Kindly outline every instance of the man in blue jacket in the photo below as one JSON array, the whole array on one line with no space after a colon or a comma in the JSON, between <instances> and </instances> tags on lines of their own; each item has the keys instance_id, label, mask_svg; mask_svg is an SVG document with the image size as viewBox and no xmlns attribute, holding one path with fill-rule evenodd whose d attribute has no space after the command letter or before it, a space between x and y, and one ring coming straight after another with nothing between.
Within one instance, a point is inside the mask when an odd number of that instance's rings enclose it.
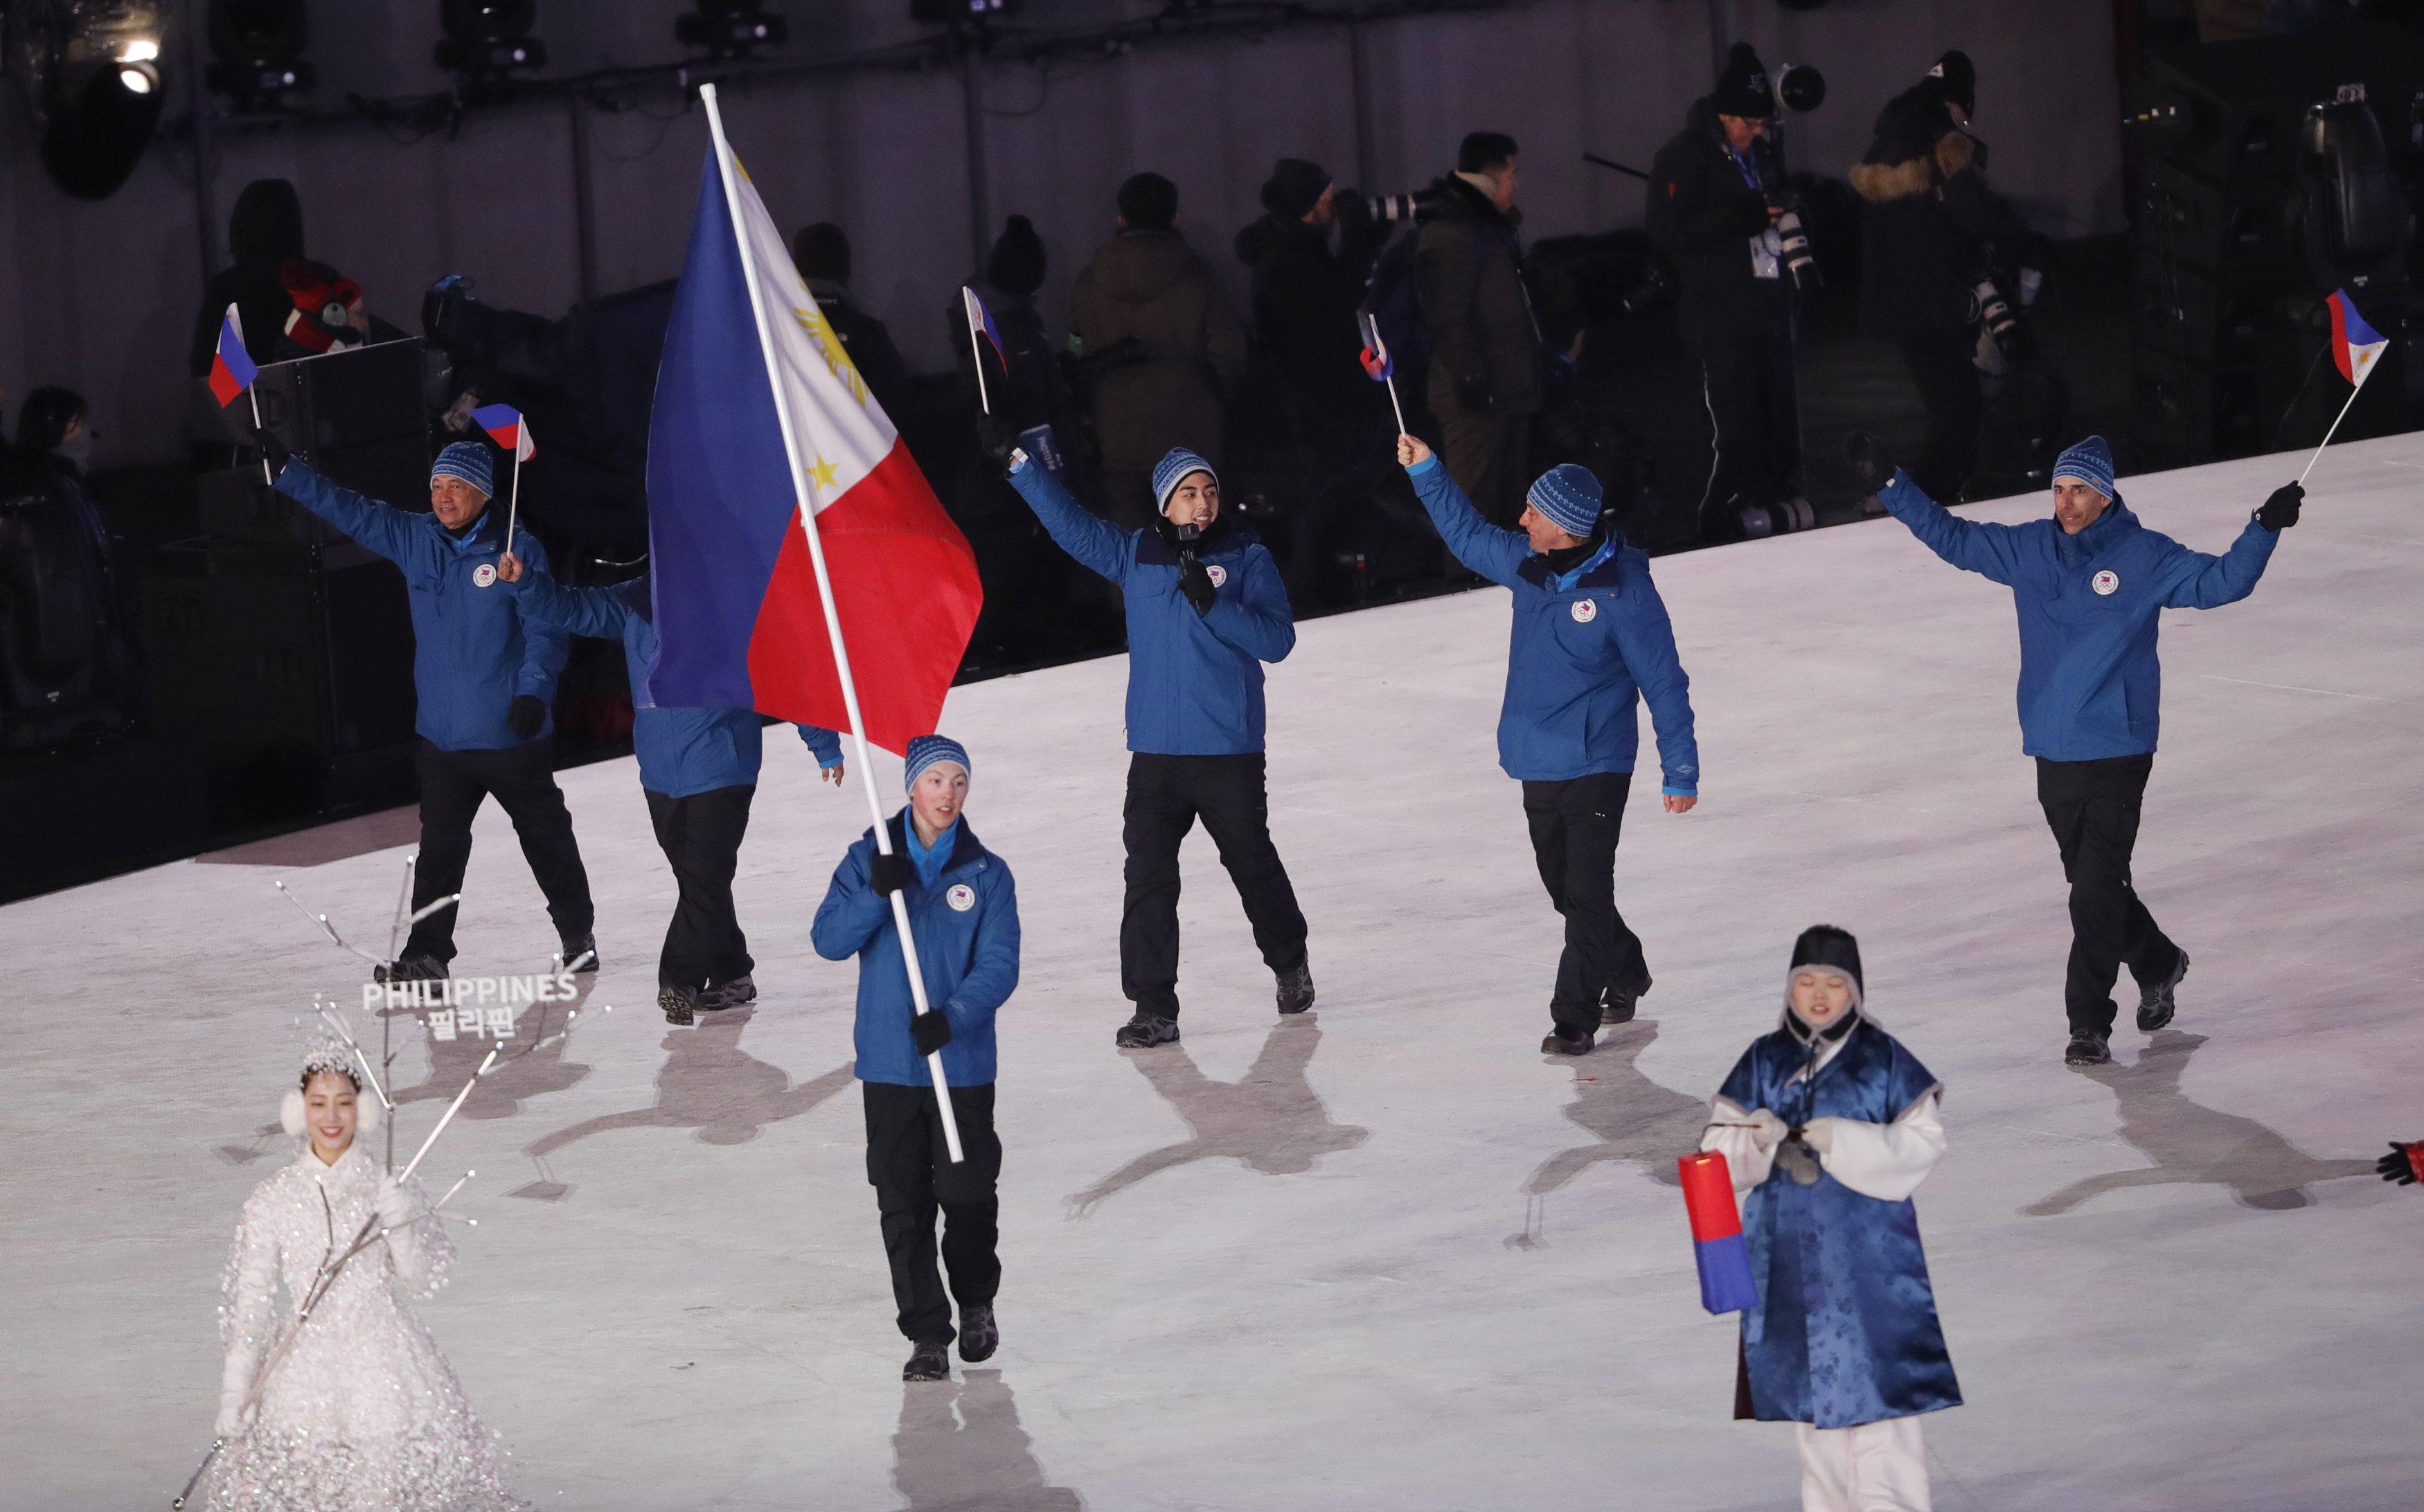
<instances>
[{"instance_id":1,"label":"man in blue jacket","mask_svg":"<svg viewBox=\"0 0 2424 1512\"><path fill-rule=\"evenodd\" d=\"M2198 552L2142 525L2117 495L2111 454L2101 436L2091 436L2063 453L2052 472L2054 516L2015 526L1958 518L1920 490L1866 432L1846 442L1846 460L1890 512L1945 561L2010 588L2017 612L2021 656L2017 700L2025 754L2036 759L2038 795L2070 884L2069 910L2074 934L2065 980L2069 1065L2104 1064L2117 1011L2111 993L2125 962L2141 990L2136 1025L2148 1033L2170 1024L2190 957L2161 931L2130 883L2130 862L2158 736L2161 675L2156 646L2161 610L2216 608L2247 597L2265 569L2280 531L2297 522L2304 490L2294 483L2273 492L2222 557Z\"/></svg>"},{"instance_id":2,"label":"man in blue jacket","mask_svg":"<svg viewBox=\"0 0 2424 1512\"><path fill-rule=\"evenodd\" d=\"M490 450L482 442L457 441L445 447L431 469L431 513L409 512L335 485L263 431L262 442L276 468L277 487L369 549L396 563L406 581L414 632L421 841L411 897L415 910L460 890L471 846L471 822L484 798L493 794L511 819L557 931L568 970L596 971L593 904L582 858L550 758L550 704L568 648L568 636L525 627L511 591L498 586L499 561L507 549L544 570L546 552L526 532L504 542L504 523L487 507L493 489ZM449 906L416 923L397 961L383 970L384 980L443 980L454 952L455 909Z\"/></svg>"},{"instance_id":3,"label":"man in blue jacket","mask_svg":"<svg viewBox=\"0 0 2424 1512\"><path fill-rule=\"evenodd\" d=\"M1648 558L1603 518L1601 485L1587 470L1567 463L1533 483L1516 531L1493 527L1482 517L1424 442L1401 435L1397 456L1450 550L1467 568L1514 593L1507 682L1498 730L1501 769L1523 783L1523 804L1539 875L1566 928L1544 1054L1588 1054L1601 1024L1628 1022L1651 982L1640 942L1615 908L1613 868L1638 746L1638 702L1648 701L1659 743L1665 811L1682 815L1697 804L1698 768L1692 710L1667 613L1650 575Z\"/></svg>"},{"instance_id":4,"label":"man in blue jacket","mask_svg":"<svg viewBox=\"0 0 2424 1512\"><path fill-rule=\"evenodd\" d=\"M907 753L908 806L888 821L890 853L878 852L872 829L848 851L812 923L813 946L827 960L860 959L854 1043L868 1137L868 1178L875 1187L901 1333L914 1343L903 1380L945 1380L954 1329L936 1259L936 1209L943 1219L940 1258L961 1313L957 1334L964 1361L989 1359L999 1344L993 1306L999 1283L997 1185L1002 1151L994 1127L997 1011L1018 984L1021 931L1010 868L980 843L963 818L971 768L966 750L949 739L929 735L911 740ZM896 893L907 907L930 1012L917 1012L890 903ZM926 1057L939 1053L965 1158L949 1163Z\"/></svg>"},{"instance_id":5,"label":"man in blue jacket","mask_svg":"<svg viewBox=\"0 0 2424 1512\"><path fill-rule=\"evenodd\" d=\"M1158 513L1149 529L1124 531L1087 512L997 423L983 434L987 452L1010 464L1010 480L1063 550L1122 589L1131 665L1125 707L1130 766L1124 807L1125 894L1120 941L1123 990L1136 1011L1114 1037L1120 1048L1145 1048L1178 1041L1180 843L1200 817L1239 894L1260 952L1276 978L1279 1013L1301 1013L1315 1002L1304 919L1268 829L1262 662L1283 661L1296 641L1291 607L1276 563L1251 530L1221 516L1218 479L1206 460L1183 447L1168 453L1151 478Z\"/></svg>"},{"instance_id":6,"label":"man in blue jacket","mask_svg":"<svg viewBox=\"0 0 2424 1512\"><path fill-rule=\"evenodd\" d=\"M763 755L760 716L747 708L661 708L640 702L659 645L648 576L604 587L566 588L508 553L500 564L499 577L515 595L526 622L551 632L620 641L634 698L633 744L652 825L678 883L678 902L661 952L659 1004L671 1025L689 1026L698 1011L720 1011L755 1001L754 963L737 917L731 887ZM798 734L818 760L825 780L839 786L845 770L838 736L829 729L801 724Z\"/></svg>"}]
</instances>

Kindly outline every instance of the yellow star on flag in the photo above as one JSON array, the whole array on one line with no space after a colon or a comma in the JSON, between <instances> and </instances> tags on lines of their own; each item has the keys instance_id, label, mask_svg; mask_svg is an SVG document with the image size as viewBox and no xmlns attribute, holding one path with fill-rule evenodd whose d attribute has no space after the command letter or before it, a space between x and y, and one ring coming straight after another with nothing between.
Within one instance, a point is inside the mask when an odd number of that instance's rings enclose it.
<instances>
[{"instance_id":1,"label":"yellow star on flag","mask_svg":"<svg viewBox=\"0 0 2424 1512\"><path fill-rule=\"evenodd\" d=\"M806 468L808 472L819 487L829 490L835 487L837 480L836 465L820 456Z\"/></svg>"}]
</instances>

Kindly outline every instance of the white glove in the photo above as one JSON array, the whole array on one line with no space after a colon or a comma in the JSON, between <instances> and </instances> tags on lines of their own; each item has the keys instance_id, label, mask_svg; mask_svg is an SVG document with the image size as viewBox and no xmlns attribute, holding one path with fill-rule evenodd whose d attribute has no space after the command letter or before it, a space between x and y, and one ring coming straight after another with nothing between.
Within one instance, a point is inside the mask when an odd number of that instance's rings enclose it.
<instances>
[{"instance_id":1,"label":"white glove","mask_svg":"<svg viewBox=\"0 0 2424 1512\"><path fill-rule=\"evenodd\" d=\"M2019 273L2019 295L2022 308L2027 309L2033 305L2042 287L2044 275L2037 269L2023 267Z\"/></svg>"},{"instance_id":2,"label":"white glove","mask_svg":"<svg viewBox=\"0 0 2424 1512\"><path fill-rule=\"evenodd\" d=\"M1822 1156L1831 1155L1831 1148L1836 1127L1842 1121L1833 1117L1820 1117L1810 1120L1803 1127L1802 1139Z\"/></svg>"},{"instance_id":3,"label":"white glove","mask_svg":"<svg viewBox=\"0 0 2424 1512\"><path fill-rule=\"evenodd\" d=\"M381 1178L375 1202L375 1209L384 1229L398 1230L405 1228L411 1215L408 1196L392 1174Z\"/></svg>"},{"instance_id":4,"label":"white glove","mask_svg":"<svg viewBox=\"0 0 2424 1512\"><path fill-rule=\"evenodd\" d=\"M1750 1116L1752 1140L1757 1149L1763 1152L1772 1149L1785 1138L1789 1127L1780 1117L1769 1109L1762 1108L1754 1111Z\"/></svg>"},{"instance_id":5,"label":"white glove","mask_svg":"<svg viewBox=\"0 0 2424 1512\"><path fill-rule=\"evenodd\" d=\"M247 1402L246 1390L238 1388L223 1389L214 1431L215 1437L221 1440L234 1440L249 1431L258 1414L257 1404Z\"/></svg>"}]
</instances>

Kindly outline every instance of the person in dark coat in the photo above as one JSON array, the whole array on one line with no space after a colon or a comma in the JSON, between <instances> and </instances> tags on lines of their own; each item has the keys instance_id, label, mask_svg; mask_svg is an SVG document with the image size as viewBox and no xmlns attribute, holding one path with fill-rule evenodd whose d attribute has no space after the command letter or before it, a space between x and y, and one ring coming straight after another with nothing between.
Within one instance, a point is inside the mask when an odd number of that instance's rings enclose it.
<instances>
[{"instance_id":1,"label":"person in dark coat","mask_svg":"<svg viewBox=\"0 0 2424 1512\"><path fill-rule=\"evenodd\" d=\"M1874 143L1848 177L1864 206L1859 323L1863 334L1896 345L1928 414L1925 442L1911 477L1930 498L1955 502L1977 467L1984 404L1978 359L1981 303L1976 291L1998 261L2042 262L2044 242L1985 181L1980 145L1961 127L1974 96L1974 74L1963 54L1947 53L1930 75L1888 103L1877 119Z\"/></svg>"},{"instance_id":2,"label":"person in dark coat","mask_svg":"<svg viewBox=\"0 0 2424 1512\"><path fill-rule=\"evenodd\" d=\"M1397 453L1422 502L1458 561L1514 595L1507 676L1497 734L1502 770L1522 783L1523 806L1540 878L1564 923L1564 942L1551 1003L1552 1030L1539 1046L1544 1054L1580 1056L1591 1051L1601 1024L1628 1022L1651 981L1639 939L1623 922L1614 898L1614 864L1639 744L1637 708L1646 700L1656 723L1665 812L1682 815L1696 806L1699 772L1694 719L1667 612L1651 576L1649 559L1606 520L1597 478L1576 464L1561 464L1533 483L1518 530L1489 526L1424 442L1401 435Z\"/></svg>"},{"instance_id":3,"label":"person in dark coat","mask_svg":"<svg viewBox=\"0 0 2424 1512\"><path fill-rule=\"evenodd\" d=\"M2010 589L2017 613L2020 651L2017 707L2025 754L2036 762L2037 793L2068 881L2073 940L2066 967L2067 1064L2107 1063L2117 1010L2111 994L2125 963L2140 989L2136 1026L2149 1034L2172 1023L2190 956L2161 930L2131 882L2130 863L2160 731L2161 675L2156 640L2162 609L2213 609L2245 598L2258 583L2282 532L2297 523L2304 491L2294 482L2273 491L2220 557L2197 551L2143 525L2117 494L2111 454L2102 437L2090 436L2062 453L2052 470L2053 514L2017 526L1962 518L1925 495L1867 432L1854 432L1844 456L1860 483L1939 558Z\"/></svg>"},{"instance_id":4,"label":"person in dark coat","mask_svg":"<svg viewBox=\"0 0 2424 1512\"><path fill-rule=\"evenodd\" d=\"M805 226L794 234L792 249L794 264L879 407L900 427L910 397L910 376L884 321L859 308L850 290L853 268L852 247L842 227L825 221Z\"/></svg>"},{"instance_id":5,"label":"person in dark coat","mask_svg":"<svg viewBox=\"0 0 2424 1512\"><path fill-rule=\"evenodd\" d=\"M1245 333L1206 267L1176 231L1177 187L1158 173L1141 172L1124 181L1118 194L1118 231L1078 275L1071 294L1072 332L1083 354L1103 363L1093 395L1094 422L1109 513L1124 530L1143 529L1156 517L1150 477L1159 458L1175 447L1194 452L1218 466L1223 449L1225 399L1244 375L1248 353Z\"/></svg>"},{"instance_id":6,"label":"person in dark coat","mask_svg":"<svg viewBox=\"0 0 2424 1512\"><path fill-rule=\"evenodd\" d=\"M1675 266L1682 333L1703 375L1705 398L1714 432L1712 465L1701 505L1703 532L1720 540L1741 533L1743 515L1801 497L1803 473L1794 364L1794 294L1781 262L1780 210L1759 152L1776 108L1767 74L1748 44L1736 43L1712 92L1690 105L1683 129L1658 151L1647 187L1646 230L1651 242Z\"/></svg>"},{"instance_id":7,"label":"person in dark coat","mask_svg":"<svg viewBox=\"0 0 2424 1512\"><path fill-rule=\"evenodd\" d=\"M949 1377L948 1348L956 1336L963 1360L973 1365L992 1356L1000 1342L994 1308L999 1283L997 1185L1003 1150L995 1129L996 1020L1020 980L1021 934L1014 882L1007 866L977 839L964 817L972 762L960 742L932 735L912 739L905 754L908 804L887 822L889 854L879 852L871 828L848 850L812 922L812 944L823 959L860 961L853 1042L865 1116L868 1179L875 1188L901 1332L914 1345L902 1379L937 1382ZM892 907L896 895L908 912L929 1011L917 1012ZM939 1055L965 1159L950 1162L927 1057ZM942 1269L936 1265L938 1216Z\"/></svg>"},{"instance_id":8,"label":"person in dark coat","mask_svg":"<svg viewBox=\"0 0 2424 1512\"><path fill-rule=\"evenodd\" d=\"M1508 528L1522 511L1533 418L1541 409L1543 356L1540 334L1522 276L1517 142L1502 133L1475 132L1459 145L1457 170L1434 184L1439 210L1417 233L1416 279L1422 320L1434 350L1426 392L1442 430L1445 466L1459 485L1491 524Z\"/></svg>"}]
</instances>

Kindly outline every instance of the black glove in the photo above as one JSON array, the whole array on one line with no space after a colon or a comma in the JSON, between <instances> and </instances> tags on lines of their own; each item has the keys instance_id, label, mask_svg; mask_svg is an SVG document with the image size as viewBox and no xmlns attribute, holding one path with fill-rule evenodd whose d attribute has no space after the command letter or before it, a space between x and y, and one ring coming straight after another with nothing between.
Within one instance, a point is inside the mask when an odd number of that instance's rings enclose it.
<instances>
[{"instance_id":1,"label":"black glove","mask_svg":"<svg viewBox=\"0 0 2424 1512\"><path fill-rule=\"evenodd\" d=\"M534 694L517 694L510 703L507 714L507 725L518 740L526 741L536 737L545 725L548 715L548 704Z\"/></svg>"},{"instance_id":2,"label":"black glove","mask_svg":"<svg viewBox=\"0 0 2424 1512\"><path fill-rule=\"evenodd\" d=\"M1494 390L1488 374L1475 374L1456 379L1456 388L1460 406L1471 413L1489 413L1494 408Z\"/></svg>"},{"instance_id":3,"label":"black glove","mask_svg":"<svg viewBox=\"0 0 2424 1512\"><path fill-rule=\"evenodd\" d=\"M1018 432L1006 422L991 414L981 414L977 422L978 444L982 454L998 466L1007 468L1012 454L1019 446Z\"/></svg>"},{"instance_id":4,"label":"black glove","mask_svg":"<svg viewBox=\"0 0 2424 1512\"><path fill-rule=\"evenodd\" d=\"M281 472L292 457L291 450L274 429L264 426L257 430L254 439L255 446L273 480Z\"/></svg>"},{"instance_id":5,"label":"black glove","mask_svg":"<svg viewBox=\"0 0 2424 1512\"><path fill-rule=\"evenodd\" d=\"M1843 444L1843 458L1861 486L1872 495L1884 487L1895 475L1896 466L1878 438L1865 430L1855 430Z\"/></svg>"},{"instance_id":6,"label":"black glove","mask_svg":"<svg viewBox=\"0 0 2424 1512\"><path fill-rule=\"evenodd\" d=\"M2376 1168L2383 1180L2400 1185L2415 1185L2417 1180L2415 1163L2411 1155L2409 1146L2394 1140L2390 1145L2390 1153L2378 1160Z\"/></svg>"},{"instance_id":7,"label":"black glove","mask_svg":"<svg viewBox=\"0 0 2424 1512\"><path fill-rule=\"evenodd\" d=\"M1216 601L1216 589L1204 565L1200 559L1190 554L1182 558L1179 576L1179 591L1200 614L1208 614Z\"/></svg>"},{"instance_id":8,"label":"black glove","mask_svg":"<svg viewBox=\"0 0 2424 1512\"><path fill-rule=\"evenodd\" d=\"M912 1021L913 1039L920 1057L933 1055L950 1042L954 1035L950 1023L945 1011L935 1011L915 1014Z\"/></svg>"},{"instance_id":9,"label":"black glove","mask_svg":"<svg viewBox=\"0 0 2424 1512\"><path fill-rule=\"evenodd\" d=\"M869 867L870 885L880 894L887 897L901 891L911 879L911 866L907 857L896 851L890 854L878 853L871 857Z\"/></svg>"},{"instance_id":10,"label":"black glove","mask_svg":"<svg viewBox=\"0 0 2424 1512\"><path fill-rule=\"evenodd\" d=\"M2256 518L2267 531L2276 533L2295 525L2299 519L2304 495L2303 485L2295 481L2273 491L2257 513Z\"/></svg>"}]
</instances>

